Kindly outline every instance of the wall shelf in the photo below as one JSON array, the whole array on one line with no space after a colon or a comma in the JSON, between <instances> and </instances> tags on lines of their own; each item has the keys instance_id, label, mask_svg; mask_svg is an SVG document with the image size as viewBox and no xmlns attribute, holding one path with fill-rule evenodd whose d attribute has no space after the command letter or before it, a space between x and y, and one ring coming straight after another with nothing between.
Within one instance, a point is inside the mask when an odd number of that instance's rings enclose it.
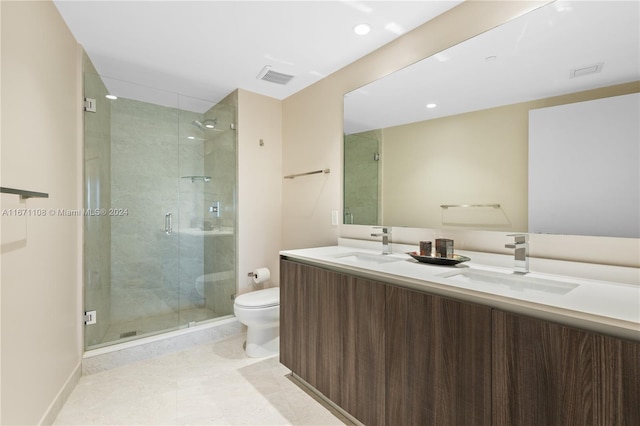
<instances>
[{"instance_id":1,"label":"wall shelf","mask_svg":"<svg viewBox=\"0 0 640 426\"><path fill-rule=\"evenodd\" d=\"M502 206L499 204L449 204L447 205L443 205L439 206L443 209L454 208L478 208L476 207L485 208L499 208Z\"/></svg>"},{"instance_id":2,"label":"wall shelf","mask_svg":"<svg viewBox=\"0 0 640 426\"><path fill-rule=\"evenodd\" d=\"M48 198L50 194L40 192L30 191L18 189L4 187L0 187L0 193L19 195L22 199L33 198Z\"/></svg>"},{"instance_id":3,"label":"wall shelf","mask_svg":"<svg viewBox=\"0 0 640 426\"><path fill-rule=\"evenodd\" d=\"M183 176L180 178L185 179L189 179L192 181L190 182L200 181L200 180L206 183L207 182L211 181L211 177L209 176Z\"/></svg>"}]
</instances>

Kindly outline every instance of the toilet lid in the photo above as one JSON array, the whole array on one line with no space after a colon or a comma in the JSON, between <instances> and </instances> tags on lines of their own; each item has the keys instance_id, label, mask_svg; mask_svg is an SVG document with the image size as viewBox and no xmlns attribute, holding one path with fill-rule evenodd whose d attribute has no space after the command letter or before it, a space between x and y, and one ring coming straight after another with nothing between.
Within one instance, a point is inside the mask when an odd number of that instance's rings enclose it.
<instances>
[{"instance_id":1,"label":"toilet lid","mask_svg":"<svg viewBox=\"0 0 640 426\"><path fill-rule=\"evenodd\" d=\"M242 307L251 308L269 307L279 305L279 287L274 287L266 289L255 291L243 294L235 298L235 304Z\"/></svg>"}]
</instances>

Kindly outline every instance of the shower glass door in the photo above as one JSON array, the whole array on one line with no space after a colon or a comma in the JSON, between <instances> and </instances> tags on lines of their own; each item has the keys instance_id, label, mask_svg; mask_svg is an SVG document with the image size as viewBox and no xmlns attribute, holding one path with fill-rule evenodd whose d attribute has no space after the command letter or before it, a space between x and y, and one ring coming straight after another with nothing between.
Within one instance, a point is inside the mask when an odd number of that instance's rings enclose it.
<instances>
[{"instance_id":1,"label":"shower glass door","mask_svg":"<svg viewBox=\"0 0 640 426\"><path fill-rule=\"evenodd\" d=\"M85 347L91 349L178 329L233 314L232 295L235 291L235 196L236 178L235 107L222 103L217 104L132 84L85 72L85 97L94 100L95 112L84 112L85 132L85 311L95 311L96 322L85 326ZM106 95L116 95L118 99L108 99Z\"/></svg>"}]
</instances>

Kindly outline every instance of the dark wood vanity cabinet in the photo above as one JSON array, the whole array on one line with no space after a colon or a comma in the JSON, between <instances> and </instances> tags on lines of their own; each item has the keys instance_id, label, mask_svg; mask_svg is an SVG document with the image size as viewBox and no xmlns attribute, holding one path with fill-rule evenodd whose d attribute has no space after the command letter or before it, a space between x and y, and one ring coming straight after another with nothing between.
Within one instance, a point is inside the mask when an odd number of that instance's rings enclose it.
<instances>
[{"instance_id":1,"label":"dark wood vanity cabinet","mask_svg":"<svg viewBox=\"0 0 640 426\"><path fill-rule=\"evenodd\" d=\"M385 312L385 286L379 283L293 262L282 260L280 272L281 276L280 361L317 390L366 425L384 425L385 411L385 351L384 334Z\"/></svg>"},{"instance_id":2,"label":"dark wood vanity cabinet","mask_svg":"<svg viewBox=\"0 0 640 426\"><path fill-rule=\"evenodd\" d=\"M366 425L494 425L498 426L529 425L640 425L640 344L470 303L462 302L282 259L280 273L281 280L280 361L325 396Z\"/></svg>"},{"instance_id":3,"label":"dark wood vanity cabinet","mask_svg":"<svg viewBox=\"0 0 640 426\"><path fill-rule=\"evenodd\" d=\"M386 353L387 366L386 425L490 425L491 418L491 308L456 301L424 293L391 286L387 286L386 295L387 318L386 329L387 340Z\"/></svg>"},{"instance_id":4,"label":"dark wood vanity cabinet","mask_svg":"<svg viewBox=\"0 0 640 426\"><path fill-rule=\"evenodd\" d=\"M545 321L494 310L493 315L493 416L495 425L640 425L640 343L627 341Z\"/></svg>"}]
</instances>

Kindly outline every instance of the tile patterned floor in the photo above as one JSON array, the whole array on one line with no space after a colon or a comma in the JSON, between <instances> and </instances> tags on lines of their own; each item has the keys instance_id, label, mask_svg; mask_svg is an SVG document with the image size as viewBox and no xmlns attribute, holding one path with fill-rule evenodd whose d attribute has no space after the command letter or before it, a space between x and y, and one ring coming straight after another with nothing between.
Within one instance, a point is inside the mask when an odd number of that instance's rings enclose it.
<instances>
[{"instance_id":1,"label":"tile patterned floor","mask_svg":"<svg viewBox=\"0 0 640 426\"><path fill-rule=\"evenodd\" d=\"M279 363L277 356L257 359L247 357L242 348L245 334L239 334L218 342L201 345L179 352L165 355L82 377L55 421L55 425L311 425L345 425L342 421L286 377L290 371Z\"/></svg>"}]
</instances>

